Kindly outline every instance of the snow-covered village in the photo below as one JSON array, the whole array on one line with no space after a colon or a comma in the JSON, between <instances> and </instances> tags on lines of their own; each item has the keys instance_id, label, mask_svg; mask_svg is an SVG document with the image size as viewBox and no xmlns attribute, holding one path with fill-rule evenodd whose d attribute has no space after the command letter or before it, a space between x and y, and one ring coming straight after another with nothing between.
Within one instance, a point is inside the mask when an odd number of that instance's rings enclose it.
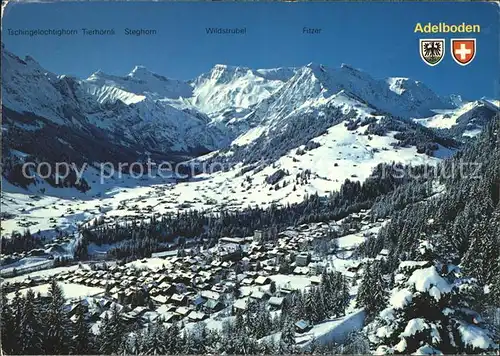
<instances>
[{"instance_id":1,"label":"snow-covered village","mask_svg":"<svg viewBox=\"0 0 500 356\"><path fill-rule=\"evenodd\" d=\"M334 257L341 248L326 241L327 231L336 231L336 226L321 226L312 225L310 229L324 230L310 237L308 225L301 226L299 231L287 230L274 237L268 236L262 231L256 230L255 235L245 239L231 238L221 238L216 246L205 249L201 247L155 253L151 257L120 265L112 262L95 262L76 266L55 268L47 275L37 273L33 276L15 278L3 286L8 298L15 298L15 291L25 294L29 288L43 297L49 296L50 282L56 280L69 300L65 305L71 320L76 321L76 313L79 306L84 305L86 315L93 324L92 329L98 334L103 321L117 311L125 324L140 323L143 327L159 319L167 330L175 323L190 331L201 321L206 328L221 331L235 321L236 316L251 313L263 323L260 334L263 339L269 335L279 338L279 320L284 317L281 313L289 313L291 306L284 306L295 293L304 293L304 318L290 326L288 332L297 332L297 344L306 349L313 342L330 342L330 336L335 330L336 338L345 337L362 324L364 312L350 300L360 281L363 263ZM320 311L316 303L323 303L315 298L329 298L336 315L327 318L327 310ZM386 257L383 250L378 260ZM343 246L344 251L349 251L349 246Z\"/></svg>"},{"instance_id":2,"label":"snow-covered village","mask_svg":"<svg viewBox=\"0 0 500 356\"><path fill-rule=\"evenodd\" d=\"M488 3L272 3L180 2L2 3L2 152L0 281L1 285L0 352L6 355L40 355L347 354L408 354L417 355L472 354L499 355L500 336L500 97L492 75L498 67L498 15ZM475 29L458 39L451 33L439 34L442 38L420 38L414 28L433 28L428 13L455 14L436 28ZM363 27L374 15L384 26Z\"/></svg>"}]
</instances>

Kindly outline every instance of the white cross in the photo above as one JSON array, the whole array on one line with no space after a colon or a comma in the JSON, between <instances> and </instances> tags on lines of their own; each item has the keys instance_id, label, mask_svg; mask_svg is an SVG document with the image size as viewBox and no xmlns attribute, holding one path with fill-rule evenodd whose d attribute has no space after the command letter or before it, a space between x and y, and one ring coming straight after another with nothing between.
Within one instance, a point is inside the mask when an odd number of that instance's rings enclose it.
<instances>
[{"instance_id":1,"label":"white cross","mask_svg":"<svg viewBox=\"0 0 500 356\"><path fill-rule=\"evenodd\" d=\"M460 56L460 60L466 60L466 55L471 54L471 49L467 49L465 44L462 43L460 46L460 49L455 49L455 54L459 55Z\"/></svg>"}]
</instances>

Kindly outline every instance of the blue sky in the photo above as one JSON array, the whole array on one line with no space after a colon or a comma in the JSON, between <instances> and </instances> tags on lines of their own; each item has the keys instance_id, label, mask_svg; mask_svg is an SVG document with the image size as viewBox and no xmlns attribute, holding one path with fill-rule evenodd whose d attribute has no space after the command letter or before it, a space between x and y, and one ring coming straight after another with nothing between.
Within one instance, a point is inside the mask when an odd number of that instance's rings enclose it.
<instances>
[{"instance_id":1,"label":"blue sky","mask_svg":"<svg viewBox=\"0 0 500 356\"><path fill-rule=\"evenodd\" d=\"M500 88L498 74L500 70L499 25L499 7L488 3L258 3L244 3L86 2L56 3L21 3L11 5L4 16L2 39L7 49L22 57L29 54L48 70L60 74L70 74L84 79L99 69L110 74L125 75L137 64L143 65L153 72L177 79L190 79L208 70L217 63L263 68L304 65L312 61L335 67L344 62L366 71L375 77L402 76L420 80L440 94L456 93L471 99L483 96L499 98ZM111 37L97 36L58 37L52 36L37 37L9 36L4 29L63 28L114 28L117 34ZM416 22L436 22L481 24L481 34L444 35L440 34L414 34ZM423 63L418 53L418 40L422 37L443 37L447 39L446 58L438 65L432 68ZM453 61L449 51L450 37L476 37L478 50L474 62L464 68ZM206 35L205 27L247 27L247 35ZM159 33L155 36L130 37L122 34L125 27L156 29ZM321 35L303 35L303 26L322 28Z\"/></svg>"}]
</instances>

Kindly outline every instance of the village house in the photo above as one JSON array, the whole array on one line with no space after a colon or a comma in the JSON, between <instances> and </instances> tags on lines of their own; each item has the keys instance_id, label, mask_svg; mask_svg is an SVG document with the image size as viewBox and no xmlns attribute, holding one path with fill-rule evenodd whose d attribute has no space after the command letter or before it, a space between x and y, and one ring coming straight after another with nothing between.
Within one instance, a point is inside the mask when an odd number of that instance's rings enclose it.
<instances>
[{"instance_id":1,"label":"village house","mask_svg":"<svg viewBox=\"0 0 500 356\"><path fill-rule=\"evenodd\" d=\"M175 313L181 316L181 318L183 318L187 316L191 311L192 310L188 308L183 306L181 306L176 309L175 308Z\"/></svg>"},{"instance_id":2,"label":"village house","mask_svg":"<svg viewBox=\"0 0 500 356\"><path fill-rule=\"evenodd\" d=\"M270 298L270 296L267 292L263 291L253 291L250 296L250 298L256 300L261 301L266 300Z\"/></svg>"},{"instance_id":3,"label":"village house","mask_svg":"<svg viewBox=\"0 0 500 356\"><path fill-rule=\"evenodd\" d=\"M321 276L317 275L313 276L312 276L308 279L310 280L312 285L320 285L322 283L322 279Z\"/></svg>"},{"instance_id":4,"label":"village house","mask_svg":"<svg viewBox=\"0 0 500 356\"><path fill-rule=\"evenodd\" d=\"M200 294L201 296L207 300L213 299L212 300L220 301L222 296L221 295L220 293L212 291L202 291Z\"/></svg>"},{"instance_id":5,"label":"village house","mask_svg":"<svg viewBox=\"0 0 500 356\"><path fill-rule=\"evenodd\" d=\"M166 282L162 282L157 288L158 289L160 294L167 296L167 295L169 296L175 293L176 291L176 287L173 285Z\"/></svg>"},{"instance_id":6,"label":"village house","mask_svg":"<svg viewBox=\"0 0 500 356\"><path fill-rule=\"evenodd\" d=\"M277 310L281 309L284 299L283 297L271 297L268 302L271 310Z\"/></svg>"},{"instance_id":7,"label":"village house","mask_svg":"<svg viewBox=\"0 0 500 356\"><path fill-rule=\"evenodd\" d=\"M389 250L387 249L382 249L376 257L376 260L385 260L387 259L389 254Z\"/></svg>"},{"instance_id":8,"label":"village house","mask_svg":"<svg viewBox=\"0 0 500 356\"><path fill-rule=\"evenodd\" d=\"M279 294L284 297L285 297L290 294L295 292L296 290L295 288L291 287L290 283L285 285L280 287L279 292Z\"/></svg>"},{"instance_id":9,"label":"village house","mask_svg":"<svg viewBox=\"0 0 500 356\"><path fill-rule=\"evenodd\" d=\"M244 313L248 308L249 302L250 304L250 299L247 297L243 298L241 298L236 300L233 304L232 309L232 314L234 315L239 312L242 313Z\"/></svg>"},{"instance_id":10,"label":"village house","mask_svg":"<svg viewBox=\"0 0 500 356\"><path fill-rule=\"evenodd\" d=\"M227 245L219 246L219 250L218 252L219 258L222 262L231 260L234 261L240 260L242 256L242 251L240 246L239 245L231 244L225 244Z\"/></svg>"},{"instance_id":11,"label":"village house","mask_svg":"<svg viewBox=\"0 0 500 356\"><path fill-rule=\"evenodd\" d=\"M310 260L310 254L306 252L302 252L295 257L295 262L298 267L301 267L306 266L309 264Z\"/></svg>"},{"instance_id":12,"label":"village house","mask_svg":"<svg viewBox=\"0 0 500 356\"><path fill-rule=\"evenodd\" d=\"M253 241L256 242L261 242L265 240L264 232L261 230L255 230L254 232Z\"/></svg>"},{"instance_id":13,"label":"village house","mask_svg":"<svg viewBox=\"0 0 500 356\"><path fill-rule=\"evenodd\" d=\"M158 296L153 296L152 295L151 300L159 305L166 304L169 299L169 297L161 295L156 295Z\"/></svg>"},{"instance_id":14,"label":"village house","mask_svg":"<svg viewBox=\"0 0 500 356\"><path fill-rule=\"evenodd\" d=\"M145 314L144 312L140 318L140 319L143 324L148 324L153 322L159 318L160 316L157 312L153 311L146 311Z\"/></svg>"},{"instance_id":15,"label":"village house","mask_svg":"<svg viewBox=\"0 0 500 356\"><path fill-rule=\"evenodd\" d=\"M271 279L269 277L265 276L258 276L255 280L255 284L258 285L263 285L271 283Z\"/></svg>"},{"instance_id":16,"label":"village house","mask_svg":"<svg viewBox=\"0 0 500 356\"><path fill-rule=\"evenodd\" d=\"M293 271L294 274L301 275L305 275L309 274L309 267L295 267Z\"/></svg>"},{"instance_id":17,"label":"village house","mask_svg":"<svg viewBox=\"0 0 500 356\"><path fill-rule=\"evenodd\" d=\"M308 321L304 320L300 320L295 323L295 329L297 333L303 333L311 329L311 325Z\"/></svg>"},{"instance_id":18,"label":"village house","mask_svg":"<svg viewBox=\"0 0 500 356\"><path fill-rule=\"evenodd\" d=\"M219 311L223 309L225 307L224 306L219 300L209 299L208 299L206 303L203 305L203 309L207 312L210 313L214 313Z\"/></svg>"},{"instance_id":19,"label":"village house","mask_svg":"<svg viewBox=\"0 0 500 356\"><path fill-rule=\"evenodd\" d=\"M163 319L165 323L172 323L180 321L182 318L182 316L181 315L174 312L168 312L164 314L162 314Z\"/></svg>"},{"instance_id":20,"label":"village house","mask_svg":"<svg viewBox=\"0 0 500 356\"><path fill-rule=\"evenodd\" d=\"M347 271L351 272L356 273L360 270L363 265L363 263L361 262L353 262L348 268L347 266Z\"/></svg>"},{"instance_id":21,"label":"village house","mask_svg":"<svg viewBox=\"0 0 500 356\"><path fill-rule=\"evenodd\" d=\"M147 307L141 306L137 306L132 310L127 313L131 317L136 319L140 317L146 312L149 310Z\"/></svg>"},{"instance_id":22,"label":"village house","mask_svg":"<svg viewBox=\"0 0 500 356\"><path fill-rule=\"evenodd\" d=\"M248 277L244 279L240 282L244 285L248 285L246 286L254 284L254 278L250 277Z\"/></svg>"},{"instance_id":23,"label":"village house","mask_svg":"<svg viewBox=\"0 0 500 356\"><path fill-rule=\"evenodd\" d=\"M205 320L209 316L205 314L205 313L197 311L191 311L187 316L190 321L197 322Z\"/></svg>"},{"instance_id":24,"label":"village house","mask_svg":"<svg viewBox=\"0 0 500 356\"><path fill-rule=\"evenodd\" d=\"M187 296L182 294L178 294L176 293L171 296L170 300L173 304L180 305L186 305L187 303Z\"/></svg>"},{"instance_id":25,"label":"village house","mask_svg":"<svg viewBox=\"0 0 500 356\"><path fill-rule=\"evenodd\" d=\"M232 237L221 237L223 238L219 238L219 243L222 244L232 244L241 245L245 244L245 240L244 238Z\"/></svg>"},{"instance_id":26,"label":"village house","mask_svg":"<svg viewBox=\"0 0 500 356\"><path fill-rule=\"evenodd\" d=\"M208 300L200 295L195 295L191 300L190 302L196 310L200 310L205 303Z\"/></svg>"}]
</instances>

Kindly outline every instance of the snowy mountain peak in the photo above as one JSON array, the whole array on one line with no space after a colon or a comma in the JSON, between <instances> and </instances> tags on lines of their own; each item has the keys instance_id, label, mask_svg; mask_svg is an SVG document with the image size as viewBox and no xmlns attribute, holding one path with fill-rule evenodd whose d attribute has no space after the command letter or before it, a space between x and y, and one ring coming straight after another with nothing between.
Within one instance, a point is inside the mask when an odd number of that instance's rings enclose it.
<instances>
[{"instance_id":1,"label":"snowy mountain peak","mask_svg":"<svg viewBox=\"0 0 500 356\"><path fill-rule=\"evenodd\" d=\"M280 68L264 69L259 69L255 71L257 73L264 78L268 80L275 80L285 82L289 80L296 73L297 69L298 68L290 67L278 67Z\"/></svg>"},{"instance_id":2,"label":"snowy mountain peak","mask_svg":"<svg viewBox=\"0 0 500 356\"><path fill-rule=\"evenodd\" d=\"M236 77L240 77L245 75L252 70L246 67L232 66L221 64L216 64L210 72L210 79L216 81L220 83L226 83L232 80Z\"/></svg>"},{"instance_id":3,"label":"snowy mountain peak","mask_svg":"<svg viewBox=\"0 0 500 356\"><path fill-rule=\"evenodd\" d=\"M386 80L389 85L391 90L397 94L401 94L407 90L411 90L418 89L427 91L431 91L424 84L419 81L416 81L409 78L399 77L391 77Z\"/></svg>"},{"instance_id":4,"label":"snowy mountain peak","mask_svg":"<svg viewBox=\"0 0 500 356\"><path fill-rule=\"evenodd\" d=\"M312 62L302 68L305 70L313 74L316 78L321 80L326 87L334 87L338 90L342 89L348 84L350 80L362 80L367 83L375 81L370 75L347 64L342 63L340 67L334 68L328 67L322 64Z\"/></svg>"},{"instance_id":5,"label":"snowy mountain peak","mask_svg":"<svg viewBox=\"0 0 500 356\"><path fill-rule=\"evenodd\" d=\"M305 66L312 69L321 69L321 67L322 65L318 63L314 62L310 62Z\"/></svg>"},{"instance_id":6,"label":"snowy mountain peak","mask_svg":"<svg viewBox=\"0 0 500 356\"><path fill-rule=\"evenodd\" d=\"M458 107L464 104L467 101L460 95L452 94L448 96L449 100L454 106Z\"/></svg>"},{"instance_id":7,"label":"snowy mountain peak","mask_svg":"<svg viewBox=\"0 0 500 356\"><path fill-rule=\"evenodd\" d=\"M249 68L245 67L237 66L233 66L225 64L215 64L211 71L213 72L222 71L228 71L249 70Z\"/></svg>"},{"instance_id":8,"label":"snowy mountain peak","mask_svg":"<svg viewBox=\"0 0 500 356\"><path fill-rule=\"evenodd\" d=\"M212 68L212 72L222 71L235 72L246 72L252 69L242 66L235 66L224 64L217 64Z\"/></svg>"},{"instance_id":9,"label":"snowy mountain peak","mask_svg":"<svg viewBox=\"0 0 500 356\"><path fill-rule=\"evenodd\" d=\"M24 61L28 63L32 63L38 65L40 64L31 56L30 55L26 55Z\"/></svg>"},{"instance_id":10,"label":"snowy mountain peak","mask_svg":"<svg viewBox=\"0 0 500 356\"><path fill-rule=\"evenodd\" d=\"M48 71L41 66L38 61L35 60L32 56L28 55L25 56L23 60L7 51L3 51L2 54L2 60L4 60L4 57L7 56L13 59L18 63L21 63L25 65L25 68L22 70L27 70L33 72L39 72L44 75L48 77L47 78L51 79L55 79L56 75Z\"/></svg>"},{"instance_id":11,"label":"snowy mountain peak","mask_svg":"<svg viewBox=\"0 0 500 356\"><path fill-rule=\"evenodd\" d=\"M294 69L286 68L264 69L259 69L255 70L244 66L232 66L221 64L217 64L208 72L201 75L192 81L191 84L194 89L193 96L189 102L200 111L208 114L218 120L224 120L226 113L234 112L238 114L256 104L267 98L295 74Z\"/></svg>"},{"instance_id":12,"label":"snowy mountain peak","mask_svg":"<svg viewBox=\"0 0 500 356\"><path fill-rule=\"evenodd\" d=\"M343 75L345 75L363 80L367 82L372 82L376 80L367 73L350 65L343 63L342 63L340 67L340 72L345 74Z\"/></svg>"},{"instance_id":13,"label":"snowy mountain peak","mask_svg":"<svg viewBox=\"0 0 500 356\"><path fill-rule=\"evenodd\" d=\"M351 65L349 64L343 63L340 65L340 69L347 72L363 74L367 75L365 72L359 69L355 68Z\"/></svg>"},{"instance_id":14,"label":"snowy mountain peak","mask_svg":"<svg viewBox=\"0 0 500 356\"><path fill-rule=\"evenodd\" d=\"M217 64L207 73L203 74L194 80L194 86L206 80L214 80L220 83L226 83L233 82L239 78L247 77L249 81L261 81L263 80L284 82L288 80L294 75L297 70L296 68L284 67L265 69L254 69L244 66L232 66L224 64Z\"/></svg>"},{"instance_id":15,"label":"snowy mountain peak","mask_svg":"<svg viewBox=\"0 0 500 356\"><path fill-rule=\"evenodd\" d=\"M139 80L150 80L155 78L161 80L165 81L169 80L167 78L152 72L148 70L145 66L141 65L136 65L133 69L127 76L128 77L133 78Z\"/></svg>"},{"instance_id":16,"label":"snowy mountain peak","mask_svg":"<svg viewBox=\"0 0 500 356\"><path fill-rule=\"evenodd\" d=\"M149 73L149 72L145 66L141 65L136 65L133 69L128 75L131 76L135 75L133 74Z\"/></svg>"},{"instance_id":17,"label":"snowy mountain peak","mask_svg":"<svg viewBox=\"0 0 500 356\"><path fill-rule=\"evenodd\" d=\"M298 68L287 67L266 69L253 69L243 66L216 64L210 70L191 81L170 79L152 72L142 65L137 65L125 76L111 75L99 70L83 81L67 76L57 76L45 70L30 56L24 61L4 50L2 55L6 94L3 101L9 109L19 112L31 112L60 124L64 123L70 125L74 117L78 116L80 121L95 125L114 133L126 126L135 126L129 138L134 141L140 132L146 132L170 149L180 151L194 148L198 139L190 133L199 133L206 129L207 123L213 124L214 131L204 138L203 147L212 149L221 146L215 141L231 140L255 127L267 128L282 127L296 119L317 115L321 117L330 115L338 109L345 113L356 111L360 116L381 113L408 118L432 116L431 109L445 109L454 107L449 101L443 100L422 83L406 78L375 79L367 73L343 63L340 67L330 67L314 62ZM174 127L172 136L164 131L163 127ZM176 136L187 131L187 140Z\"/></svg>"},{"instance_id":18,"label":"snowy mountain peak","mask_svg":"<svg viewBox=\"0 0 500 356\"><path fill-rule=\"evenodd\" d=\"M456 103L448 98L441 98L423 83L409 78L395 77L385 79L387 84L388 84L391 91L403 97L418 106L425 106L431 109L444 109L456 107Z\"/></svg>"},{"instance_id":19,"label":"snowy mountain peak","mask_svg":"<svg viewBox=\"0 0 500 356\"><path fill-rule=\"evenodd\" d=\"M375 79L366 72L356 69L349 65L343 64L339 67L333 68L312 62L295 71L293 76L286 82L264 102L255 109L255 114L248 116L257 122L264 122L274 125L277 121L280 125L284 125L290 112L297 110L301 112L311 107L318 111L321 106L327 110L333 106L342 106L345 111L351 108L365 108L364 110L389 113L393 115L407 118L424 116L432 114L432 109L449 109L455 107L447 100L441 98L420 82L405 78Z\"/></svg>"},{"instance_id":20,"label":"snowy mountain peak","mask_svg":"<svg viewBox=\"0 0 500 356\"><path fill-rule=\"evenodd\" d=\"M190 97L192 94L192 88L187 82L183 81L170 79L152 72L143 66L137 64L129 74L123 77L106 74L100 70L94 73L88 78L82 82L84 86L89 87L89 91L94 95L99 92L100 101L103 100L115 102L118 98L125 102L130 102L131 99L124 101L123 93L128 93L141 96L141 100L146 96L154 100L161 99L177 99L181 97ZM131 102L136 102L139 98L134 98ZM120 98L115 94L120 93Z\"/></svg>"},{"instance_id":21,"label":"snowy mountain peak","mask_svg":"<svg viewBox=\"0 0 500 356\"><path fill-rule=\"evenodd\" d=\"M353 71L359 72L361 71L357 69L348 64L344 63L341 63L340 67L341 69Z\"/></svg>"},{"instance_id":22,"label":"snowy mountain peak","mask_svg":"<svg viewBox=\"0 0 500 356\"><path fill-rule=\"evenodd\" d=\"M309 62L305 67L302 67L302 70L315 76L320 76L325 75L321 73L327 73L328 70L327 67L322 64L313 62Z\"/></svg>"},{"instance_id":23,"label":"snowy mountain peak","mask_svg":"<svg viewBox=\"0 0 500 356\"><path fill-rule=\"evenodd\" d=\"M119 77L111 75L106 73L100 69L91 74L86 80L89 81L110 80L113 80L119 78Z\"/></svg>"}]
</instances>

